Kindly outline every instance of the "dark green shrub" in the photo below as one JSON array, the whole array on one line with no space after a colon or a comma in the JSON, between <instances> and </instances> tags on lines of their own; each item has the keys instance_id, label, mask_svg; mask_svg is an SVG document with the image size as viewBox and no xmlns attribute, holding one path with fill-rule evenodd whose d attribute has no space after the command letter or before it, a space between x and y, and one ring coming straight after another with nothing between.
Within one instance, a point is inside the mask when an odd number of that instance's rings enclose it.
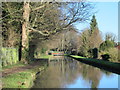
<instances>
[{"instance_id":1,"label":"dark green shrub","mask_svg":"<svg viewBox=\"0 0 120 90\"><path fill-rule=\"evenodd\" d=\"M46 48L42 48L41 50L41 54L46 54L44 53L48 50Z\"/></svg>"},{"instance_id":2,"label":"dark green shrub","mask_svg":"<svg viewBox=\"0 0 120 90\"><path fill-rule=\"evenodd\" d=\"M96 48L92 48L94 49L91 49L88 51L90 59L91 58L98 58L98 49Z\"/></svg>"},{"instance_id":3,"label":"dark green shrub","mask_svg":"<svg viewBox=\"0 0 120 90\"><path fill-rule=\"evenodd\" d=\"M109 61L110 56L108 55L110 54L103 54L105 55L101 55L102 59L106 61Z\"/></svg>"},{"instance_id":4,"label":"dark green shrub","mask_svg":"<svg viewBox=\"0 0 120 90\"><path fill-rule=\"evenodd\" d=\"M98 58L98 50L99 49L95 48L93 50L93 58Z\"/></svg>"}]
</instances>

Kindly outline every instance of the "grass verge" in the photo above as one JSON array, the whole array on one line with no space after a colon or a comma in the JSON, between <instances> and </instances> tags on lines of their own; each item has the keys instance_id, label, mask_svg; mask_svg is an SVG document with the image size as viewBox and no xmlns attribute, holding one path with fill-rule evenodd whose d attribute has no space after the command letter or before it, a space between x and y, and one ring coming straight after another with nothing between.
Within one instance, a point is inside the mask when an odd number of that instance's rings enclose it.
<instances>
[{"instance_id":1,"label":"grass verge","mask_svg":"<svg viewBox=\"0 0 120 90\"><path fill-rule=\"evenodd\" d=\"M74 55L66 55L73 58L84 63L94 66L99 68L104 69L108 71L113 72L119 74L120 74L120 63L116 63L108 61L106 61L99 59L95 59L83 57Z\"/></svg>"},{"instance_id":2,"label":"grass verge","mask_svg":"<svg viewBox=\"0 0 120 90\"><path fill-rule=\"evenodd\" d=\"M44 70L47 65L38 66L40 65L37 66L37 67L30 69L20 72L13 74L11 74L7 76L2 78L2 85L3 83L2 87L5 88L28 88L32 87L33 83L34 79L35 81L36 75L37 73L42 71L43 70Z\"/></svg>"},{"instance_id":3,"label":"grass verge","mask_svg":"<svg viewBox=\"0 0 120 90\"><path fill-rule=\"evenodd\" d=\"M46 55L44 54L40 56L40 58L47 59L48 59L53 55Z\"/></svg>"},{"instance_id":4,"label":"grass verge","mask_svg":"<svg viewBox=\"0 0 120 90\"><path fill-rule=\"evenodd\" d=\"M29 87L32 80L35 75L35 74L27 71L25 72L21 72L14 74L8 75L10 76L5 77L2 79L3 83L3 86L2 84L3 88L28 88Z\"/></svg>"}]
</instances>

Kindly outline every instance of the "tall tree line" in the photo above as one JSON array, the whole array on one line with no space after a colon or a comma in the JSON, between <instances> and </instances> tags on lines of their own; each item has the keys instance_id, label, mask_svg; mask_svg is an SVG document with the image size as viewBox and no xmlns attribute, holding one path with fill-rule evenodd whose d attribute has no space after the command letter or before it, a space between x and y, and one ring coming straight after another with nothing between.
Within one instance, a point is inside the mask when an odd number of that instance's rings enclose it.
<instances>
[{"instance_id":1,"label":"tall tree line","mask_svg":"<svg viewBox=\"0 0 120 90\"><path fill-rule=\"evenodd\" d=\"M94 57L93 53L94 55L93 50L97 49L95 50L99 49L99 47L102 42L102 38L101 33L98 27L97 22L97 21L94 15L93 16L90 23L90 28L85 29L80 35L79 38L78 42L79 40L78 50L78 54L84 56L88 57L92 57L93 58Z\"/></svg>"},{"instance_id":2,"label":"tall tree line","mask_svg":"<svg viewBox=\"0 0 120 90\"><path fill-rule=\"evenodd\" d=\"M88 19L91 14L91 9L92 9L90 4L82 1L81 2L73 3L67 3L49 2L38 2L40 3L30 2L24 1L24 2L17 3L19 2L6 2L2 3L2 17L0 20L1 21L3 21L2 25L3 31L2 36L3 34L3 42L7 42L2 44L4 45L3 46L15 47L19 47L21 52L21 56L20 61L21 59L24 63L28 58L29 60L29 52L31 48L29 48L31 44L34 45L36 44L32 42L34 42L35 41L34 36L39 37L44 39L48 39L51 36L55 35L55 34L67 29L69 26L77 22L82 22L88 20ZM66 9L67 7L67 11ZM36 42L38 42L37 40Z\"/></svg>"}]
</instances>

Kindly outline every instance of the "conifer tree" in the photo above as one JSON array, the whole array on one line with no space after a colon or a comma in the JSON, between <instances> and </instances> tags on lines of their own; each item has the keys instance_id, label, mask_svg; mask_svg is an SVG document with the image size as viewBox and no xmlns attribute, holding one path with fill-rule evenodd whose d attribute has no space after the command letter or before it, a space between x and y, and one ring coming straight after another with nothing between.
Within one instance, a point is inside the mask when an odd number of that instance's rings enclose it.
<instances>
[{"instance_id":1,"label":"conifer tree","mask_svg":"<svg viewBox=\"0 0 120 90\"><path fill-rule=\"evenodd\" d=\"M96 28L97 30L97 22L95 16L94 14L90 23L90 29L92 33Z\"/></svg>"}]
</instances>

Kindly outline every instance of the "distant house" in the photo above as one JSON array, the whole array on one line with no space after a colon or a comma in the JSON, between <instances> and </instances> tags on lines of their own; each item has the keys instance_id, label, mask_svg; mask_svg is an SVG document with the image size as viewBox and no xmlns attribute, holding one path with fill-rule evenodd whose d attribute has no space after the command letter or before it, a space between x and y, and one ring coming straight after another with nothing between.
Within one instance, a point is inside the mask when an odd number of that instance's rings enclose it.
<instances>
[{"instance_id":1,"label":"distant house","mask_svg":"<svg viewBox=\"0 0 120 90\"><path fill-rule=\"evenodd\" d=\"M120 45L114 46L119 49L117 50L120 50Z\"/></svg>"}]
</instances>

